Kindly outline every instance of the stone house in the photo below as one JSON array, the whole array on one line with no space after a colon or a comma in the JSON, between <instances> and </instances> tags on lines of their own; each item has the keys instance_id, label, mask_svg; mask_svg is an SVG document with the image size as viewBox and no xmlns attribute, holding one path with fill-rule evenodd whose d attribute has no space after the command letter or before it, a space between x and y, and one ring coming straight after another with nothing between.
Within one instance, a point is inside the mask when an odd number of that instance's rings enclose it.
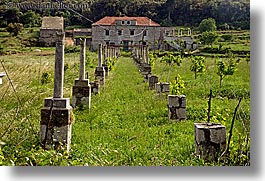
<instances>
[{"instance_id":1,"label":"stone house","mask_svg":"<svg viewBox=\"0 0 265 181\"><path fill-rule=\"evenodd\" d=\"M124 50L128 50L132 46L144 44L142 45L149 45L149 49L156 49L159 47L159 43L163 42L163 37L170 32L174 31L175 27L162 27L157 23L147 17L126 17L128 16L120 17L113 17L107 16L92 24L92 50L98 50L98 43L110 45L122 46Z\"/></svg>"},{"instance_id":2,"label":"stone house","mask_svg":"<svg viewBox=\"0 0 265 181\"><path fill-rule=\"evenodd\" d=\"M55 46L56 34L56 32L63 32L64 30L64 22L63 17L43 17L42 20L42 25L40 29L40 35L39 40L40 46Z\"/></svg>"},{"instance_id":3,"label":"stone house","mask_svg":"<svg viewBox=\"0 0 265 181\"><path fill-rule=\"evenodd\" d=\"M163 27L158 24L151 19L147 17L130 17L126 16L120 17L113 17L107 16L92 24L92 40L91 44L92 50L97 50L99 43L103 44L119 46L123 47L124 51L130 49L130 47L140 45L148 45L150 50L173 50L171 49L179 50L180 46L175 43L170 42L178 42L181 40L185 41L186 49L192 49L196 48L193 40L191 30L188 28L187 34L183 34L183 28L176 29L176 27Z\"/></svg>"}]
</instances>

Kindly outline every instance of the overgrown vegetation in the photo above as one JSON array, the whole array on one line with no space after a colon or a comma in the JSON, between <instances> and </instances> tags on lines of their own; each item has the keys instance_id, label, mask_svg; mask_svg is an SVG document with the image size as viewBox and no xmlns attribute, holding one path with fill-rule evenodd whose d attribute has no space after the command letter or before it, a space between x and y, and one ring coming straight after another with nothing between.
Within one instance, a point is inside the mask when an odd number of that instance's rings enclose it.
<instances>
[{"instance_id":1,"label":"overgrown vegetation","mask_svg":"<svg viewBox=\"0 0 265 181\"><path fill-rule=\"evenodd\" d=\"M208 18L212 18L216 20L216 25L218 29L226 30L237 29L250 29L250 2L245 0L235 0L231 1L223 0L192 1L174 0L159 0L155 1L147 0L81 0L74 1L68 0L63 1L66 7L72 7L77 12L85 16L86 18L82 18L72 11L66 8L61 8L59 1L41 1L42 5L45 7L51 7L50 3L52 3L55 8L51 9L43 8L39 8L40 1L24 1L20 0L4 1L4 0L0 2L0 27L5 27L10 23L22 23L27 27L40 26L40 17L45 16L64 16L66 27L70 26L75 27L86 27L106 16L146 16L161 24L163 26L182 26L197 27L202 20ZM20 9L11 9L11 4ZM92 23L86 19L87 18L92 21Z\"/></svg>"}]
</instances>

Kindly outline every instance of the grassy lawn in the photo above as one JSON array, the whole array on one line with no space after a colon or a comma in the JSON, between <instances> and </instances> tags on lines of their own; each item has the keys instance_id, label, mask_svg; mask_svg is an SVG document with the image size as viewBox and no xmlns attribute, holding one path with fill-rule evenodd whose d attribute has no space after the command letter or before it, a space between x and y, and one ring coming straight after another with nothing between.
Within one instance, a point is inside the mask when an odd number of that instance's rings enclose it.
<instances>
[{"instance_id":1,"label":"grassy lawn","mask_svg":"<svg viewBox=\"0 0 265 181\"><path fill-rule=\"evenodd\" d=\"M169 66L157 59L151 72L158 76L160 82L172 82L178 73L185 83L184 93L187 99L187 120L179 122L168 121L167 96L163 94L158 95L154 90L150 91L142 76L139 72L132 59L128 57L121 57L107 79L104 87L100 90L100 94L92 96L90 111L83 109L74 108L75 121L73 125L71 151L69 156L63 151L44 150L40 147L39 138L40 111L44 105L44 99L53 95L54 48L28 47L23 44L27 38L22 34L18 38L11 37L5 32L0 30L0 38L8 54L1 57L4 66L0 65L0 72L4 72L4 67L8 73L0 87L0 165L81 165L97 166L128 165L133 166L137 165L152 166L166 165L183 166L212 165L248 165L250 161L250 142L245 142L250 139L250 65L242 58L237 67L237 71L233 75L224 77L222 90L219 90L219 78L217 74L216 63L217 59L212 56L207 56L205 64L206 68L206 73L194 78L194 74L190 71L191 57L184 57L181 66ZM205 122L207 118L207 105L210 89L214 90L213 95L211 113L211 121L221 123L226 126L227 136L230 129L234 111L240 97L244 97L237 112L230 149L230 161L213 162L207 163L195 156L194 135L194 122ZM78 77L79 67L79 53L65 53L65 62L64 97L71 98L74 81ZM232 47L232 50L249 50L249 32L237 33L238 38L234 41L223 45ZM97 62L97 54L87 51L87 69L89 80L94 82L94 73ZM34 36L37 30L25 30L26 36ZM44 73L48 74L47 82L40 84ZM8 79L12 80L12 86ZM41 52L35 50L40 48Z\"/></svg>"},{"instance_id":2,"label":"grassy lawn","mask_svg":"<svg viewBox=\"0 0 265 181\"><path fill-rule=\"evenodd\" d=\"M138 71L131 58L121 56L107 80L105 85L100 94L92 96L92 105L91 110L74 109L75 119L73 126L71 151L70 156L63 152L50 151L42 150L39 145L39 129L40 111L43 106L43 99L52 96L53 86L53 77L54 55L46 55L41 57L31 53L27 55L11 55L3 57L5 66L14 85L16 94L7 83L7 77L4 78L4 83L1 88L0 99L2 105L0 120L1 133L5 133L1 139L5 144L0 151L0 164L5 165L114 165L173 165L177 166L206 165L241 165L249 162L249 157L238 158L239 151L246 151L249 146L244 141L250 130L250 102L249 93L250 87L249 64L242 60L235 75L225 77L223 85L224 93L222 97L216 95L218 90L219 82L215 67L215 60L210 58L206 60L207 73L200 76L195 80L193 74L189 69L191 63L189 58L185 58L180 68L176 66L170 67L156 60L153 73L159 76L160 81L172 81L177 74L181 75L186 87L184 93L187 98L187 121L171 122L167 116L167 95L157 95L155 91L148 90L148 84L143 81L143 77ZM215 95L212 101L212 121L224 124L229 131L234 110L240 95L244 97L239 110L232 137L232 162L228 163L221 162L205 163L194 155L194 122L205 122L207 115L207 102L210 88ZM75 80L78 76L79 57L78 53L68 53L64 59L69 68L65 73L64 97L71 97L71 90ZM39 70L41 76L43 72L48 72L51 77L51 81L43 85L39 84ZM92 66L87 68L90 80L94 80L94 68ZM92 63L96 65L96 53L88 53Z\"/></svg>"}]
</instances>

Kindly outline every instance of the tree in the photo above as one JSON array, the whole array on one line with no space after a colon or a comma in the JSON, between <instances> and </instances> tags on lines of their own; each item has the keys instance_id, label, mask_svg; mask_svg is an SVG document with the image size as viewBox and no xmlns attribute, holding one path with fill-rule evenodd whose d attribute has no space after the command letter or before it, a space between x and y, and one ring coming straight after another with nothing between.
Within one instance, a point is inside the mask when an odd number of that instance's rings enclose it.
<instances>
[{"instance_id":1,"label":"tree","mask_svg":"<svg viewBox=\"0 0 265 181\"><path fill-rule=\"evenodd\" d=\"M198 28L201 33L206 32L216 31L217 27L216 28L216 23L215 19L211 18L207 18L209 19L203 19L199 25L199 26Z\"/></svg>"},{"instance_id":2,"label":"tree","mask_svg":"<svg viewBox=\"0 0 265 181\"><path fill-rule=\"evenodd\" d=\"M194 56L196 57L192 57L192 64L190 68L190 69L193 73L194 71L195 79L197 79L197 75L200 73L204 73L206 69L205 68L204 61L205 63L205 57L199 56Z\"/></svg>"},{"instance_id":3,"label":"tree","mask_svg":"<svg viewBox=\"0 0 265 181\"><path fill-rule=\"evenodd\" d=\"M28 11L21 16L21 23L25 24L23 25L27 27L32 27L40 25L40 15L31 10Z\"/></svg>"},{"instance_id":4,"label":"tree","mask_svg":"<svg viewBox=\"0 0 265 181\"><path fill-rule=\"evenodd\" d=\"M223 61L225 60L218 60L217 63L217 74L219 77L220 83L219 87L221 91L222 86L222 82L225 76L231 75L235 74L233 73L237 70L236 66L237 68L238 61L235 61L234 57L231 55L228 56L230 57L228 61L228 62Z\"/></svg>"},{"instance_id":5,"label":"tree","mask_svg":"<svg viewBox=\"0 0 265 181\"><path fill-rule=\"evenodd\" d=\"M170 65L174 63L176 63L179 67L181 65L182 59L181 55L173 56L175 55L170 54L168 55L166 55L162 57L161 62L165 62L169 64Z\"/></svg>"},{"instance_id":6,"label":"tree","mask_svg":"<svg viewBox=\"0 0 265 181\"><path fill-rule=\"evenodd\" d=\"M185 88L185 82L184 82L179 74L177 74L177 77L176 75L175 80L172 80L174 81L170 83L170 90L171 94L175 95L179 95L183 94L183 92Z\"/></svg>"},{"instance_id":7,"label":"tree","mask_svg":"<svg viewBox=\"0 0 265 181\"><path fill-rule=\"evenodd\" d=\"M211 31L209 32L203 32L201 35L200 40L203 44L207 45L211 45L212 46L215 41L216 43L218 36L218 35L215 31Z\"/></svg>"},{"instance_id":8,"label":"tree","mask_svg":"<svg viewBox=\"0 0 265 181\"><path fill-rule=\"evenodd\" d=\"M6 29L6 31L8 31L11 35L12 36L17 36L23 29L23 24L19 23L9 23Z\"/></svg>"}]
</instances>

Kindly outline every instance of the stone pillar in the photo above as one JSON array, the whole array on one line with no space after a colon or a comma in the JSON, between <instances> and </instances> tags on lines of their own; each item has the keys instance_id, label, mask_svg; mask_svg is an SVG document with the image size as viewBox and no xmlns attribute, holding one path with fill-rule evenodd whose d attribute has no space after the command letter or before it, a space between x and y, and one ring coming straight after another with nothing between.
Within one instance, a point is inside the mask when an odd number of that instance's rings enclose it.
<instances>
[{"instance_id":1,"label":"stone pillar","mask_svg":"<svg viewBox=\"0 0 265 181\"><path fill-rule=\"evenodd\" d=\"M102 44L99 44L98 55L98 67L101 67L102 65Z\"/></svg>"},{"instance_id":2,"label":"stone pillar","mask_svg":"<svg viewBox=\"0 0 265 181\"><path fill-rule=\"evenodd\" d=\"M65 34L63 33L57 33L56 47L55 58L55 65L54 82L54 93L53 97L56 98L62 98L63 96L63 90L64 72L64 42Z\"/></svg>"},{"instance_id":3,"label":"stone pillar","mask_svg":"<svg viewBox=\"0 0 265 181\"><path fill-rule=\"evenodd\" d=\"M158 83L158 76L154 75L150 75L152 76L148 77L149 85L149 89L151 90L155 89L155 84Z\"/></svg>"},{"instance_id":4,"label":"stone pillar","mask_svg":"<svg viewBox=\"0 0 265 181\"><path fill-rule=\"evenodd\" d=\"M88 79L85 79L85 66L86 48L86 39L84 38L80 38L80 64L79 79L75 80L75 85L73 86L72 97L72 103L73 107L80 106L87 106L88 109L90 109L91 101L91 86Z\"/></svg>"},{"instance_id":5,"label":"stone pillar","mask_svg":"<svg viewBox=\"0 0 265 181\"><path fill-rule=\"evenodd\" d=\"M54 89L53 98L46 98L44 101L44 108L41 109L40 133L41 144L44 149L57 149L66 146L66 151L69 152L70 150L71 139L72 123L73 121L72 108L70 105L70 98L63 98L63 93L64 59L64 33L60 32L60 33L57 32L56 50L55 61Z\"/></svg>"},{"instance_id":6,"label":"stone pillar","mask_svg":"<svg viewBox=\"0 0 265 181\"><path fill-rule=\"evenodd\" d=\"M206 161L217 161L222 152L225 151L226 147L226 127L223 125L219 123L194 123L194 127L195 145L195 154Z\"/></svg>"},{"instance_id":7,"label":"stone pillar","mask_svg":"<svg viewBox=\"0 0 265 181\"><path fill-rule=\"evenodd\" d=\"M107 54L108 53L107 46L105 45L102 47L103 51L102 49L103 55L103 64L102 65L105 71L105 77L107 77L109 73L109 69L107 65L107 57L108 59Z\"/></svg>"},{"instance_id":8,"label":"stone pillar","mask_svg":"<svg viewBox=\"0 0 265 181\"><path fill-rule=\"evenodd\" d=\"M170 91L170 84L166 82L160 82L155 84L156 91L158 94L161 93L169 93Z\"/></svg>"},{"instance_id":9,"label":"stone pillar","mask_svg":"<svg viewBox=\"0 0 265 181\"><path fill-rule=\"evenodd\" d=\"M102 44L99 44L98 57L98 66L96 67L95 74L95 80L98 80L102 86L103 84L104 86L105 80L105 70L103 66L102 65Z\"/></svg>"},{"instance_id":10,"label":"stone pillar","mask_svg":"<svg viewBox=\"0 0 265 181\"><path fill-rule=\"evenodd\" d=\"M144 48L144 63L149 64L149 48L147 44Z\"/></svg>"},{"instance_id":11,"label":"stone pillar","mask_svg":"<svg viewBox=\"0 0 265 181\"><path fill-rule=\"evenodd\" d=\"M185 120L186 118L186 96L184 95L168 95L168 118L171 120Z\"/></svg>"},{"instance_id":12,"label":"stone pillar","mask_svg":"<svg viewBox=\"0 0 265 181\"><path fill-rule=\"evenodd\" d=\"M84 80L85 78L85 69L86 53L86 39L84 38L80 38L80 67L79 76L79 80Z\"/></svg>"},{"instance_id":13,"label":"stone pillar","mask_svg":"<svg viewBox=\"0 0 265 181\"><path fill-rule=\"evenodd\" d=\"M105 44L103 47L103 64L106 64L107 54L107 49Z\"/></svg>"}]
</instances>

